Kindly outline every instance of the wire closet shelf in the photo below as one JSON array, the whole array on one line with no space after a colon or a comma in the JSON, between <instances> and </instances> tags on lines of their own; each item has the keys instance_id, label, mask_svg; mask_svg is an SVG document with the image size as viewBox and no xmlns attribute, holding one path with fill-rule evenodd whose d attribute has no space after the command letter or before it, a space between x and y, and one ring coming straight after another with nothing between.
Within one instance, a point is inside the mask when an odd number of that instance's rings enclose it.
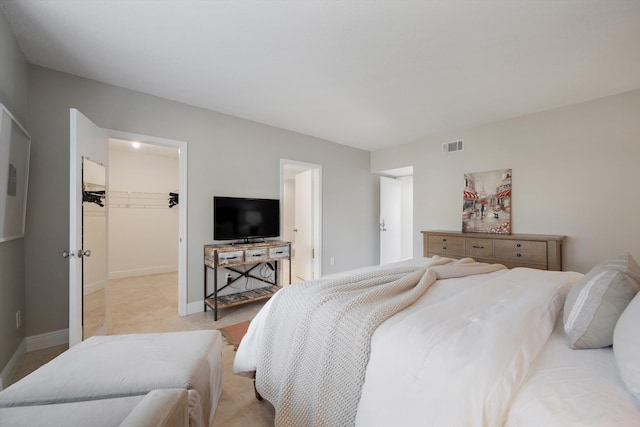
<instances>
[{"instance_id":1,"label":"wire closet shelf","mask_svg":"<svg viewBox=\"0 0 640 427\"><path fill-rule=\"evenodd\" d=\"M127 208L150 209L168 209L178 204L178 196L177 192L167 192L163 193L159 192L146 192L124 191L113 191L108 191L110 208Z\"/></svg>"}]
</instances>

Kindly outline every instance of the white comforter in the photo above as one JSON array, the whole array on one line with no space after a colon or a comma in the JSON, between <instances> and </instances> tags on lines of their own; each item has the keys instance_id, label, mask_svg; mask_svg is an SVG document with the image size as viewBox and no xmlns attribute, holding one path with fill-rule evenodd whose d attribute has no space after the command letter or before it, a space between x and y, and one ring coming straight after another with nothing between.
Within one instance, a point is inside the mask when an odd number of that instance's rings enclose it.
<instances>
[{"instance_id":1,"label":"white comforter","mask_svg":"<svg viewBox=\"0 0 640 427\"><path fill-rule=\"evenodd\" d=\"M569 347L564 330L561 313L554 330L544 349L532 365L525 381L511 405L505 427L531 427L548 426L577 427L640 427L640 402L636 402L620 378L617 364L611 347L581 350L574 350Z\"/></svg>"},{"instance_id":2,"label":"white comforter","mask_svg":"<svg viewBox=\"0 0 640 427\"><path fill-rule=\"evenodd\" d=\"M549 337L569 286L582 275L577 273L547 272L529 269L515 269L475 276L437 281L426 294L413 305L388 319L377 329L372 338L370 358L356 418L356 426L422 425L498 426L504 423L510 402L527 373L528 367ZM249 374L255 369L262 333L262 324L271 304L268 303L253 321L238 350L234 364L234 373Z\"/></svg>"}]
</instances>

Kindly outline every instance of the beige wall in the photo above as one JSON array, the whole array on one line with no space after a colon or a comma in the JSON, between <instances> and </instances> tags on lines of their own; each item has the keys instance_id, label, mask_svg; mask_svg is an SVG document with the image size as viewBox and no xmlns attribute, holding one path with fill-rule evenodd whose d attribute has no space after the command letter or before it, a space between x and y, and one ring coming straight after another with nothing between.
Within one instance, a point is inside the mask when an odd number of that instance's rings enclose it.
<instances>
[{"instance_id":1,"label":"beige wall","mask_svg":"<svg viewBox=\"0 0 640 427\"><path fill-rule=\"evenodd\" d=\"M178 207L169 208L168 200L169 192L177 191L179 185L177 148L173 157L145 152L144 148L139 151L109 150L109 187L112 197L109 209L109 278L128 277L177 271L178 265ZM127 199L113 197L114 194L122 194L122 192L133 192L129 200L134 206L128 207L122 203ZM139 207L146 202L148 207Z\"/></svg>"},{"instance_id":2,"label":"beige wall","mask_svg":"<svg viewBox=\"0 0 640 427\"><path fill-rule=\"evenodd\" d=\"M25 323L26 318L25 307L24 248L24 239L17 239L0 243L0 372L3 371L25 337ZM0 12L0 102L29 130L26 120L27 90L27 64L8 25L4 14ZM15 312L19 310L22 312L23 324L20 328L16 328ZM9 382L7 378L0 379Z\"/></svg>"},{"instance_id":3,"label":"beige wall","mask_svg":"<svg viewBox=\"0 0 640 427\"><path fill-rule=\"evenodd\" d=\"M225 195L280 198L280 159L284 158L323 165L323 270L326 274L378 263L377 217L378 201L376 178L369 172L370 156L368 152L159 98L34 66L29 66L29 115L31 126L33 166L29 192L35 200L28 208L32 228L26 248L27 290L27 304L30 316L26 335L35 335L68 328L68 264L60 255L68 243L69 107L77 108L100 127L188 142L188 302L202 301L203 295L203 245L212 242L212 196ZM335 257L335 265L328 264L329 257Z\"/></svg>"},{"instance_id":4,"label":"beige wall","mask_svg":"<svg viewBox=\"0 0 640 427\"><path fill-rule=\"evenodd\" d=\"M513 233L537 233L567 235L564 251L564 269L585 272L602 259L627 251L640 261L640 240L639 236L640 194L637 187L640 182L640 90L452 133L420 142L401 146L372 153L371 171L414 165L414 256L422 255L421 229L461 230L463 176L464 172L477 172L509 168L513 169L512 228ZM442 143L464 138L465 148L462 152L442 153Z\"/></svg>"}]
</instances>

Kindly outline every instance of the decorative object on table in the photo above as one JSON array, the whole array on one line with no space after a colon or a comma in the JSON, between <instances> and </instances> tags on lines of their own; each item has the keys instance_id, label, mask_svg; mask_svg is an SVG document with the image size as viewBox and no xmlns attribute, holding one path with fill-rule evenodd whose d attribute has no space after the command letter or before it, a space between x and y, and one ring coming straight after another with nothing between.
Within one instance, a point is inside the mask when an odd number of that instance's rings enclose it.
<instances>
[{"instance_id":1,"label":"decorative object on table","mask_svg":"<svg viewBox=\"0 0 640 427\"><path fill-rule=\"evenodd\" d=\"M462 232L505 234L511 234L511 205L512 183L512 169L507 169L493 171L469 173L464 174L463 206L462 213Z\"/></svg>"},{"instance_id":2,"label":"decorative object on table","mask_svg":"<svg viewBox=\"0 0 640 427\"><path fill-rule=\"evenodd\" d=\"M24 128L4 106L0 103L0 218L0 242L20 238L24 236L29 160L31 138Z\"/></svg>"}]
</instances>

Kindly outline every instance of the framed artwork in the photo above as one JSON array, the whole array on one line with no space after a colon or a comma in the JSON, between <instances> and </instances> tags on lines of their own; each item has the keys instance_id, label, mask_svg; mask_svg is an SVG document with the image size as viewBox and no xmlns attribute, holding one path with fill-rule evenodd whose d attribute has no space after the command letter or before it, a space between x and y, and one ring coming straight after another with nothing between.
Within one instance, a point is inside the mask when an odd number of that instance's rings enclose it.
<instances>
[{"instance_id":1,"label":"framed artwork","mask_svg":"<svg viewBox=\"0 0 640 427\"><path fill-rule=\"evenodd\" d=\"M464 175L463 205L462 216L462 231L470 233L480 233L511 234L512 169L494 171L470 173Z\"/></svg>"},{"instance_id":2,"label":"framed artwork","mask_svg":"<svg viewBox=\"0 0 640 427\"><path fill-rule=\"evenodd\" d=\"M29 161L30 145L31 141L30 137L24 128L2 104L0 104L0 242L20 238L24 236Z\"/></svg>"}]
</instances>

